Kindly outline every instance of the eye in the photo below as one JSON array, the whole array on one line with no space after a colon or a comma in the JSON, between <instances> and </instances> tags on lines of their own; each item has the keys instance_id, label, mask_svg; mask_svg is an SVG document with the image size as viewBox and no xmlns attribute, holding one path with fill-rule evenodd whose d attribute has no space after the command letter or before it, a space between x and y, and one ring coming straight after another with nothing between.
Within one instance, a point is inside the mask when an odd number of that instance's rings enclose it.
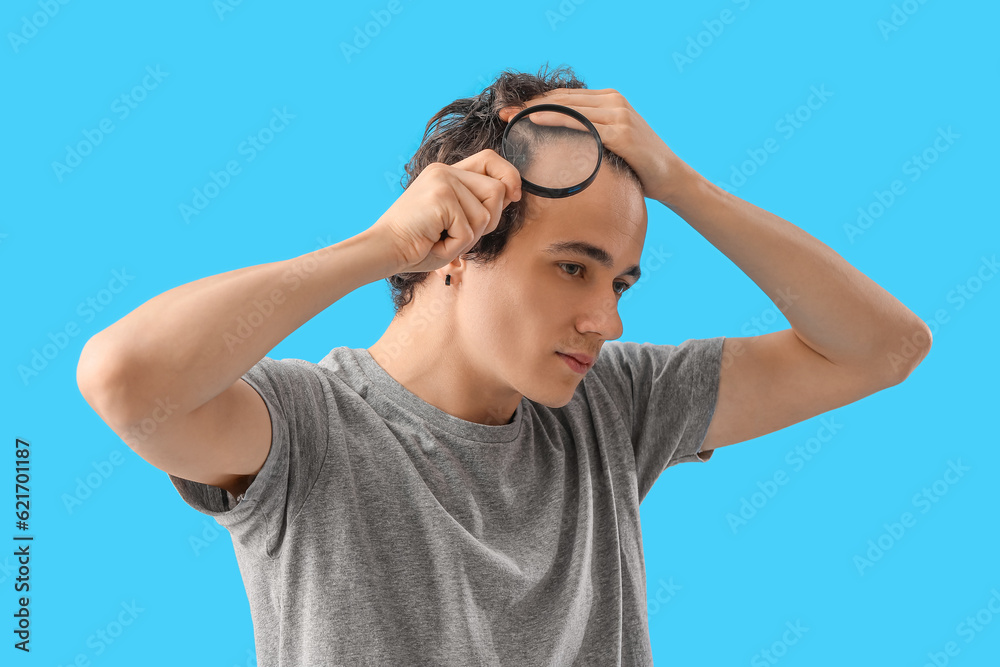
<instances>
[{"instance_id":1,"label":"eye","mask_svg":"<svg viewBox=\"0 0 1000 667\"><path fill-rule=\"evenodd\" d=\"M613 284L620 286L620 290L616 290L616 295L620 296L631 287L627 282L621 281L617 281ZM573 263L560 263L559 267L572 267L582 270L585 268L581 265ZM573 272L565 271L572 276L583 275L579 272Z\"/></svg>"},{"instance_id":2,"label":"eye","mask_svg":"<svg viewBox=\"0 0 1000 667\"><path fill-rule=\"evenodd\" d=\"M560 263L559 266L564 267L568 266L569 267L573 267L581 269L583 268L581 265L569 263ZM579 275L575 273L574 273L570 273L570 275Z\"/></svg>"}]
</instances>

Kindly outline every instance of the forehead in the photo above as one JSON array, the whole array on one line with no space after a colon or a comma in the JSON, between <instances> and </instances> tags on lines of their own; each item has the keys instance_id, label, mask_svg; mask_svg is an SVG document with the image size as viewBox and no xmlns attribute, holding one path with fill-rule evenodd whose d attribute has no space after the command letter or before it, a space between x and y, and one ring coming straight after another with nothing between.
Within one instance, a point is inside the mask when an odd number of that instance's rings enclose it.
<instances>
[{"instance_id":1,"label":"forehead","mask_svg":"<svg viewBox=\"0 0 1000 667\"><path fill-rule=\"evenodd\" d=\"M541 249L559 241L570 240L581 240L605 247L621 262L624 255L638 255L641 251L645 236L647 217L645 201L640 188L632 180L603 165L592 185L579 193L562 199L548 199L528 194L523 195L527 203L524 227L515 237L522 236L522 240Z\"/></svg>"}]
</instances>

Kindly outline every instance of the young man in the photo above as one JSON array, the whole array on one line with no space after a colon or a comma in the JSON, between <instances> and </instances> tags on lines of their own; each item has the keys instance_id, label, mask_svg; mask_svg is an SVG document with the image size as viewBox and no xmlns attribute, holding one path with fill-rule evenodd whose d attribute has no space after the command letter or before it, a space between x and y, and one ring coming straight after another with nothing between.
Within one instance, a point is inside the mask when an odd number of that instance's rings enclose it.
<instances>
[{"instance_id":1,"label":"young man","mask_svg":"<svg viewBox=\"0 0 1000 667\"><path fill-rule=\"evenodd\" d=\"M900 383L929 350L930 332L918 317L822 243L788 222L720 190L679 160L616 90L588 90L566 69L536 76L506 72L478 97L455 101L436 115L407 170L410 180L402 196L366 232L308 255L205 278L159 295L87 342L77 371L82 394L106 422L144 459L167 473L185 501L229 529L250 602L259 665L389 664L651 664L638 506L663 470L678 463L709 460L716 448L756 438ZM645 197L666 204L739 266L781 308L792 328L756 337L692 339L676 345L623 342L617 300L637 279L647 223ZM521 197L519 173L496 153L505 122L521 107L542 102L563 104L584 113L597 127L609 153L596 180L585 191L561 200ZM397 314L382 337L368 349L333 348L320 362L265 357L282 339L346 293L382 277L390 280ZM246 336L233 333L262 303L274 308ZM921 350L903 366L889 362L903 337Z\"/></svg>"}]
</instances>

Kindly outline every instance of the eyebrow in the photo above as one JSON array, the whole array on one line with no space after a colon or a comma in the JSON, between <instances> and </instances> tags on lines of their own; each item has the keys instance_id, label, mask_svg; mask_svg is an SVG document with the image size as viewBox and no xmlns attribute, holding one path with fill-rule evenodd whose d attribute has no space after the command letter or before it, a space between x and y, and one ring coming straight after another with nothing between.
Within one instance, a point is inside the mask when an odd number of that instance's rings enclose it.
<instances>
[{"instance_id":1,"label":"eyebrow","mask_svg":"<svg viewBox=\"0 0 1000 667\"><path fill-rule=\"evenodd\" d=\"M584 241L575 241L563 241L552 244L546 248L544 252L551 254L570 253L585 256L594 260L606 268L611 268L613 265L613 260L610 254L604 249ZM641 275L641 271L639 265L633 265L620 275L633 276L638 281Z\"/></svg>"}]
</instances>

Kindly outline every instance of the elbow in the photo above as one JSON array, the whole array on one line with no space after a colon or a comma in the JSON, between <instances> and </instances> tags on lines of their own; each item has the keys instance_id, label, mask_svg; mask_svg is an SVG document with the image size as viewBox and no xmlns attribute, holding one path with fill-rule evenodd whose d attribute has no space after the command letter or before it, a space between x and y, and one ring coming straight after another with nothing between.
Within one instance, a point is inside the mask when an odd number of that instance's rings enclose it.
<instances>
[{"instance_id":1,"label":"elbow","mask_svg":"<svg viewBox=\"0 0 1000 667\"><path fill-rule=\"evenodd\" d=\"M889 381L889 386L894 386L904 381L923 360L930 351L932 344L932 333L927 324L918 318L913 324L896 335L892 342L879 363L886 370Z\"/></svg>"},{"instance_id":2,"label":"elbow","mask_svg":"<svg viewBox=\"0 0 1000 667\"><path fill-rule=\"evenodd\" d=\"M76 371L77 386L83 398L105 423L113 428L127 423L127 405L124 399L128 394L122 380L124 376L120 359L104 350L95 336L89 339L82 349Z\"/></svg>"}]
</instances>

